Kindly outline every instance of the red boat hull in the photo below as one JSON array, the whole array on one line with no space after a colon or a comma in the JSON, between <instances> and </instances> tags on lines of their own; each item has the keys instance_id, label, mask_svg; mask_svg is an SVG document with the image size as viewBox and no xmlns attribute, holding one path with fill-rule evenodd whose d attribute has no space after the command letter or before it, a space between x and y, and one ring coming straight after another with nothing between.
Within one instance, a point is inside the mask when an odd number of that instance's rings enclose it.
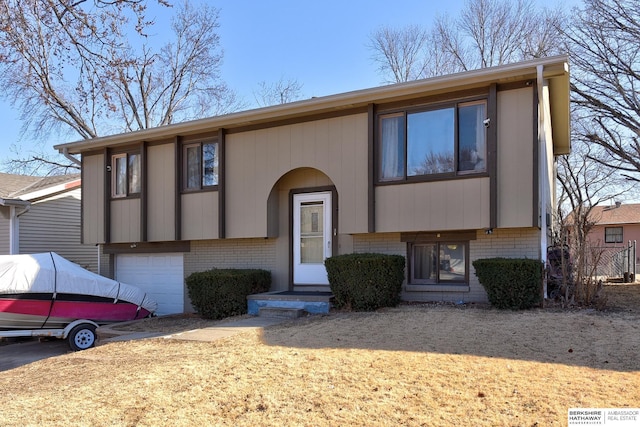
<instances>
[{"instance_id":1,"label":"red boat hull","mask_svg":"<svg viewBox=\"0 0 640 427\"><path fill-rule=\"evenodd\" d=\"M148 311L134 304L123 301L115 301L103 298L79 295L57 295L55 300L42 294L32 295L26 294L18 295L0 295L0 330L21 329L37 329L62 328L75 320L82 319L91 320L99 324L103 324L141 319L150 315Z\"/></svg>"}]
</instances>

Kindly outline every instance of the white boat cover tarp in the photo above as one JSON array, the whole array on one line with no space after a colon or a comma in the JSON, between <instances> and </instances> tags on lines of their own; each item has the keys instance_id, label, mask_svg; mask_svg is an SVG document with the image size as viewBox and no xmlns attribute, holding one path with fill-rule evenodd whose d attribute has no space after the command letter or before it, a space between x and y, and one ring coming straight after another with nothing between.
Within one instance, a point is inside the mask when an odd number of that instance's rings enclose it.
<instances>
[{"instance_id":1,"label":"white boat cover tarp","mask_svg":"<svg viewBox=\"0 0 640 427\"><path fill-rule=\"evenodd\" d=\"M143 290L135 286L122 283L91 272L53 252L44 253L24 255L0 255L0 294L33 293L60 293L90 295L126 301L137 305L152 313L157 309L157 303L147 297Z\"/></svg>"}]
</instances>

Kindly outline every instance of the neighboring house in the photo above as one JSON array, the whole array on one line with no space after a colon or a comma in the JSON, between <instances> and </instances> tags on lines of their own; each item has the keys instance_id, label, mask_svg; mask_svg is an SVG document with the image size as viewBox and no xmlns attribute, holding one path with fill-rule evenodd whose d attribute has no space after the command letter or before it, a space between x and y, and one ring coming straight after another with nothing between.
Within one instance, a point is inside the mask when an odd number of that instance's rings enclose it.
<instances>
[{"instance_id":1,"label":"neighboring house","mask_svg":"<svg viewBox=\"0 0 640 427\"><path fill-rule=\"evenodd\" d=\"M569 70L566 56L537 60L346 93L56 146L63 155L82 155L83 243L101 245L113 277L142 286L158 300L161 313L190 311L183 278L194 272L212 268L262 268L272 271L272 291L329 291L323 259L333 255L357 252L376 252L405 255L408 264L401 298L420 301L487 301L487 295L475 276L472 260L494 256L545 259L555 192L554 156L569 153Z\"/></svg>"},{"instance_id":2,"label":"neighboring house","mask_svg":"<svg viewBox=\"0 0 640 427\"><path fill-rule=\"evenodd\" d=\"M623 204L618 201L615 205L607 206L596 206L591 211L589 217L594 224L589 233L588 238L592 245L612 247L626 247L630 241L640 241L640 204Z\"/></svg>"},{"instance_id":3,"label":"neighboring house","mask_svg":"<svg viewBox=\"0 0 640 427\"><path fill-rule=\"evenodd\" d=\"M38 177L0 173L0 255L37 253L52 251L94 272L98 272L98 246L81 244L81 185L80 174L45 177Z\"/></svg>"},{"instance_id":4,"label":"neighboring house","mask_svg":"<svg viewBox=\"0 0 640 427\"><path fill-rule=\"evenodd\" d=\"M619 253L611 248L625 248L632 247L629 253L624 255L632 261L622 262L622 270L618 276L627 271L633 272L633 264L635 263L635 272L640 271L640 259L635 248L635 243L640 241L640 204L624 204L617 201L614 205L606 206L596 206L591 211L589 217L594 224L589 233L587 239L592 246L601 247L605 254ZM603 262L609 261L609 256L603 256Z\"/></svg>"}]
</instances>

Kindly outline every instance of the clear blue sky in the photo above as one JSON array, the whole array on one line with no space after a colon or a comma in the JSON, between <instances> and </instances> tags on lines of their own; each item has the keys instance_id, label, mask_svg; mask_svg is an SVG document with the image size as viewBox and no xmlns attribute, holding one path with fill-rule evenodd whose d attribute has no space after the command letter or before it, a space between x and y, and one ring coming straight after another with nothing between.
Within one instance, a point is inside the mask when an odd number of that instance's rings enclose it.
<instances>
[{"instance_id":1,"label":"clear blue sky","mask_svg":"<svg viewBox=\"0 0 640 427\"><path fill-rule=\"evenodd\" d=\"M221 77L249 104L254 105L253 93L261 81L276 82L281 78L294 79L303 85L301 93L306 97L330 95L360 89L378 86L383 82L371 58L371 51L367 48L368 38L372 31L383 25L398 27L415 24L429 26L436 15L447 13L457 17L465 0L449 0L442 2L427 0L406 0L400 3L376 0L324 0L320 1L288 0L255 1L239 0L218 0L212 2L220 11L220 27L221 44L225 52ZM4 169L2 164L13 155L9 149L14 144L25 153L34 142L28 135L20 139L20 127L19 114L0 98L0 170ZM535 0L541 5L554 8L558 4L576 4L578 0ZM158 21L166 20L172 9L153 7L149 15L158 14ZM49 148L58 143L76 141L77 137L73 136L68 139L52 139L45 142Z\"/></svg>"}]
</instances>

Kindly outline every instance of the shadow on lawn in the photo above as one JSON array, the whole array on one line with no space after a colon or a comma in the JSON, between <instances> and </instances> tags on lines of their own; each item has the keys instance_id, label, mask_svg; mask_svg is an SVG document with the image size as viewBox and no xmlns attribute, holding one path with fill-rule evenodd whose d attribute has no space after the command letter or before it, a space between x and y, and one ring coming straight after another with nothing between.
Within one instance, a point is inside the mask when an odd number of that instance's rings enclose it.
<instances>
[{"instance_id":1,"label":"shadow on lawn","mask_svg":"<svg viewBox=\"0 0 640 427\"><path fill-rule=\"evenodd\" d=\"M502 311L496 309L425 304L404 306L371 313L335 312L328 316L310 318L263 330L263 340L267 345L307 348L346 348L434 353L454 355L472 355L482 357L526 360L620 371L640 371L640 303L631 308L615 306L602 312L591 310L557 310L537 309L526 311ZM640 284L634 286L640 298Z\"/></svg>"}]
</instances>

